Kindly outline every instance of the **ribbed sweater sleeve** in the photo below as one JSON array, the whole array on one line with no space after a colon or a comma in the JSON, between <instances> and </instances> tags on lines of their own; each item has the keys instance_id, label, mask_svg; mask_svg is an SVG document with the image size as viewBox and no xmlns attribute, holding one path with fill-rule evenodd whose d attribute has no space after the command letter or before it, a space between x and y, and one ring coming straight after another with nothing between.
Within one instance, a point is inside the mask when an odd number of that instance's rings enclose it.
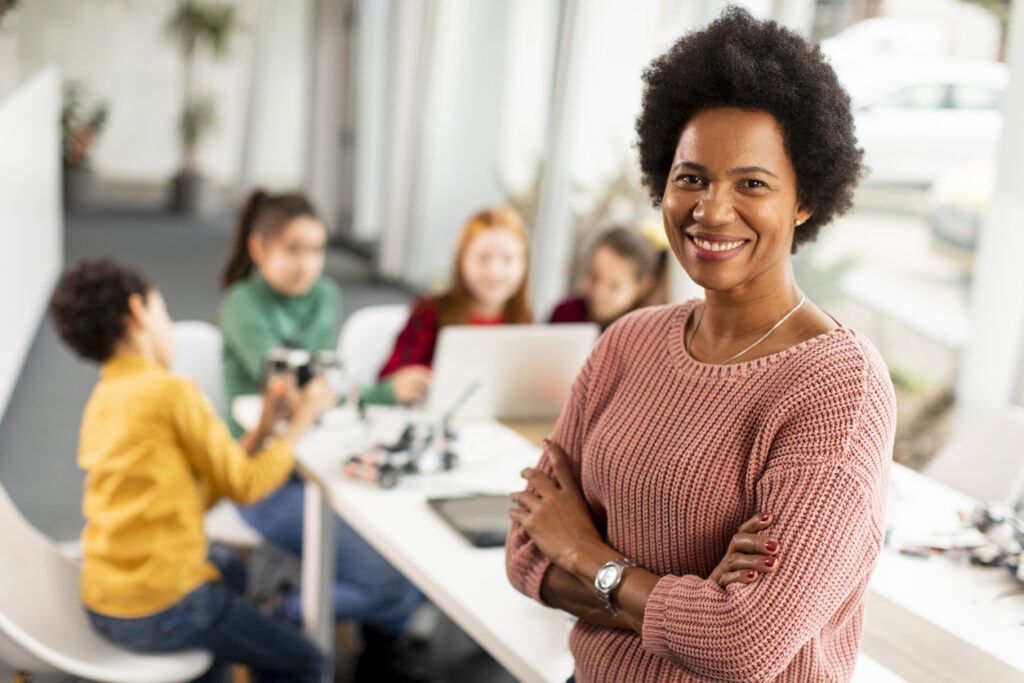
<instances>
[{"instance_id":1,"label":"ribbed sweater sleeve","mask_svg":"<svg viewBox=\"0 0 1024 683\"><path fill-rule=\"evenodd\" d=\"M848 601L861 599L883 541L884 493L886 489L894 412L890 392L878 375L879 360L864 356L858 367L841 366L816 375L795 389L776 413L776 426L765 465L756 483L756 510L773 513L776 521L766 533L780 540L780 569L750 585L734 584L725 589L696 575L662 577L649 597L643 624L642 643L646 651L668 660L690 674L707 680L769 681L787 669L806 643L846 612L841 609ZM853 663L856 649L837 658Z\"/></svg>"},{"instance_id":2,"label":"ribbed sweater sleeve","mask_svg":"<svg viewBox=\"0 0 1024 683\"><path fill-rule=\"evenodd\" d=\"M580 480L581 456L585 429L587 391L593 367L603 354L603 345L600 341L573 382L569 399L558 421L550 439L562 448L571 464L576 480ZM520 525L513 521L506 543L506 568L510 582L517 590L534 599L542 602L540 595L541 584L551 561L543 555ZM543 456L536 467L550 477L554 477L553 469ZM592 508L591 515L599 523L603 516L603 511Z\"/></svg>"}]
</instances>

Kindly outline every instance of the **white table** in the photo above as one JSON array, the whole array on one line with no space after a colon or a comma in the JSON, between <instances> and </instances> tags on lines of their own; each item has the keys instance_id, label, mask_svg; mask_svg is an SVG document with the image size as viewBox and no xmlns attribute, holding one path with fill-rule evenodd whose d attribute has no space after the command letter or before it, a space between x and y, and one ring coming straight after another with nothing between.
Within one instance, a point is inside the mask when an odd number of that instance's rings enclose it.
<instances>
[{"instance_id":1,"label":"white table","mask_svg":"<svg viewBox=\"0 0 1024 683\"><path fill-rule=\"evenodd\" d=\"M517 679L529 683L562 683L572 674L573 662L567 642L571 621L564 613L545 608L515 591L506 578L503 548L480 549L471 545L428 507L427 497L473 493L506 493L521 487L520 469L536 464L540 450L516 432L489 419L459 424L459 466L450 472L404 477L394 489L386 490L368 482L347 478L341 464L365 441L365 431L352 410L338 409L333 412L298 445L299 469L308 480L303 553L303 610L308 633L329 653L333 642L330 588L333 580L330 524L332 510L337 513ZM260 408L246 397L237 401L233 411L240 424L252 423Z\"/></svg>"},{"instance_id":2,"label":"white table","mask_svg":"<svg viewBox=\"0 0 1024 683\"><path fill-rule=\"evenodd\" d=\"M975 566L946 555L936 555L923 558L899 553L900 548L948 538L949 533L963 528L957 512L970 513L978 503L972 498L899 464L893 464L887 523L890 530L888 543L882 552L870 584L871 597L881 597L948 634L947 644L965 650L974 648L1002 663L999 680L1024 680L1024 585L1012 578L1005 569ZM869 602L866 633L872 629L872 614ZM866 638L865 650L886 665L885 657L868 650ZM900 632L898 625L887 624L892 633ZM949 657L962 657L965 653L952 652Z\"/></svg>"},{"instance_id":3,"label":"white table","mask_svg":"<svg viewBox=\"0 0 1024 683\"><path fill-rule=\"evenodd\" d=\"M303 605L308 633L329 652L334 638L329 598L333 555L330 517L333 509L512 674L522 681L564 681L573 669L567 642L570 621L559 612L542 607L516 592L506 580L503 550L473 548L426 505L427 497L474 492L505 492L521 487L520 469L536 462L540 450L511 429L490 420L463 424L460 467L448 473L407 477L392 491L346 478L341 463L360 446L365 433L352 410L338 409L298 445L299 465L308 482L303 569ZM911 659L922 653L906 651L922 644L909 642L900 635L924 622L949 637L938 657L955 659L974 647L1001 665L999 680L1024 680L1024 648L1024 593L1005 571L964 565L942 555L924 559L900 554L899 547L958 526L957 510L972 510L974 500L904 467L894 464L888 521L893 537L881 554L871 585L865 631L865 652L858 664L855 681L880 681L885 668L900 669L891 663L894 651ZM253 424L259 416L258 398L238 398L233 411L240 424ZM897 607L882 613L869 602L881 598ZM978 680L955 672L944 680ZM882 639L886 646L873 651L869 645ZM915 674L905 674L908 680L927 680Z\"/></svg>"}]
</instances>

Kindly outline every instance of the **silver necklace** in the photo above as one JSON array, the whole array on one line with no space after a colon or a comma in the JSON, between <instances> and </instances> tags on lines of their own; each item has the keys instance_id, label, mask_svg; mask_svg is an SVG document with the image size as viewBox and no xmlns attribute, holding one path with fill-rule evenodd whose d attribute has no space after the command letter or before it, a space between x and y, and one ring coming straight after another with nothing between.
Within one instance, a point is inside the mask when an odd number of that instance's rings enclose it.
<instances>
[{"instance_id":1,"label":"silver necklace","mask_svg":"<svg viewBox=\"0 0 1024 683\"><path fill-rule=\"evenodd\" d=\"M805 293L801 292L801 297L799 302L758 339L741 351L735 354L720 364L725 365L742 356L762 342L796 312L804 303L806 299ZM691 343L697 332L703 319L706 308L706 303L705 303L694 329L689 338L684 340L684 346L688 354L692 356L690 349Z\"/></svg>"}]
</instances>

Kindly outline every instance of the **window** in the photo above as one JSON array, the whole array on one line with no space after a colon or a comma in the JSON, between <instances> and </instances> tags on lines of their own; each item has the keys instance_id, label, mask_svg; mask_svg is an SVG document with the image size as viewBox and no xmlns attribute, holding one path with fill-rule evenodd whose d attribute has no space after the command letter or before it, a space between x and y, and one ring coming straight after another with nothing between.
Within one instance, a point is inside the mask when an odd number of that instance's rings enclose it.
<instances>
[{"instance_id":1,"label":"window","mask_svg":"<svg viewBox=\"0 0 1024 683\"><path fill-rule=\"evenodd\" d=\"M917 109L929 108L934 109L947 107L949 86L942 84L921 84L903 88L881 99L878 104L882 106Z\"/></svg>"},{"instance_id":2,"label":"window","mask_svg":"<svg viewBox=\"0 0 1024 683\"><path fill-rule=\"evenodd\" d=\"M958 85L953 87L951 92L952 106L958 109L987 109L998 110L1001 106L1002 92L997 89L979 86Z\"/></svg>"}]
</instances>

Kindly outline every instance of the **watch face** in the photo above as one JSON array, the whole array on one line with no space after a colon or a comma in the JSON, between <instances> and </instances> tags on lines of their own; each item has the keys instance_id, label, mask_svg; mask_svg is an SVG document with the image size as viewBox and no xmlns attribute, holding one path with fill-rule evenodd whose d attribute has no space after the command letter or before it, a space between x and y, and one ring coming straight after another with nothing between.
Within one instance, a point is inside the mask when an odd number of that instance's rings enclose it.
<instances>
[{"instance_id":1,"label":"watch face","mask_svg":"<svg viewBox=\"0 0 1024 683\"><path fill-rule=\"evenodd\" d=\"M602 590L606 590L610 588L614 585L619 573L618 568L614 566L604 566L599 572L597 576L597 582Z\"/></svg>"}]
</instances>

